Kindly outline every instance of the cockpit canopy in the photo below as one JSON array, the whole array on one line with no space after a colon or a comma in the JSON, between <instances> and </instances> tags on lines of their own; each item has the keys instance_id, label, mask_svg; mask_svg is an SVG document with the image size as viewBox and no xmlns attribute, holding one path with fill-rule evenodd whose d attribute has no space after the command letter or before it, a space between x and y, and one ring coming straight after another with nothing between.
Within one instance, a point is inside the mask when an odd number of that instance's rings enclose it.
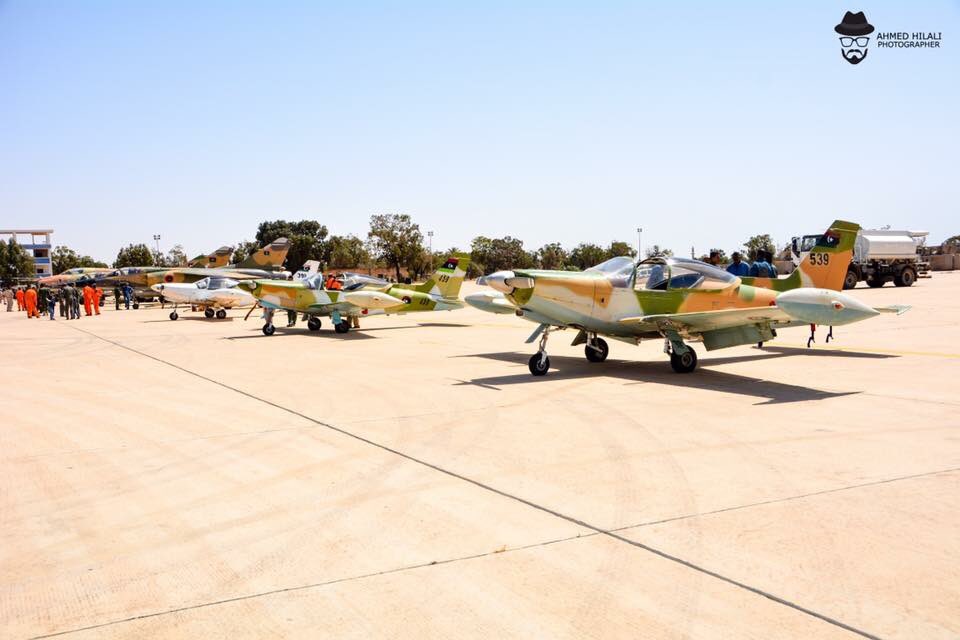
<instances>
[{"instance_id":1,"label":"cockpit canopy","mask_svg":"<svg viewBox=\"0 0 960 640\"><path fill-rule=\"evenodd\" d=\"M214 277L212 276L201 279L195 284L198 289L212 290L227 289L237 286L238 281L230 278L222 277Z\"/></svg>"},{"instance_id":2,"label":"cockpit canopy","mask_svg":"<svg viewBox=\"0 0 960 640\"><path fill-rule=\"evenodd\" d=\"M681 258L666 258L658 257L645 260L637 265L633 288L640 290L695 289L722 289L734 283L737 277L725 271L700 261Z\"/></svg>"},{"instance_id":3,"label":"cockpit canopy","mask_svg":"<svg viewBox=\"0 0 960 640\"><path fill-rule=\"evenodd\" d=\"M669 257L661 257L649 258L639 263L626 255L610 259L587 270L604 274L613 286L646 290L689 289L722 289L736 281L736 276L705 263L689 259Z\"/></svg>"}]
</instances>

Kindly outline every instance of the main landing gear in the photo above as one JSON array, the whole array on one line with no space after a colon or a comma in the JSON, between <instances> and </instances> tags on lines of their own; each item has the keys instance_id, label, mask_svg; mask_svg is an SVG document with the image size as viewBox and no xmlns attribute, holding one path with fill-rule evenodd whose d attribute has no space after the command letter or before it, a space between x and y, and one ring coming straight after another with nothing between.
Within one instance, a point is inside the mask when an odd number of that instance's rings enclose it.
<instances>
[{"instance_id":1,"label":"main landing gear","mask_svg":"<svg viewBox=\"0 0 960 640\"><path fill-rule=\"evenodd\" d=\"M605 340L593 334L592 338L589 339L584 349L587 360L594 363L600 363L605 361L609 353L609 348Z\"/></svg>"},{"instance_id":2,"label":"main landing gear","mask_svg":"<svg viewBox=\"0 0 960 640\"><path fill-rule=\"evenodd\" d=\"M213 309L208 307L204 309L204 316L209 319L213 318L215 313Z\"/></svg>"},{"instance_id":3,"label":"main landing gear","mask_svg":"<svg viewBox=\"0 0 960 640\"><path fill-rule=\"evenodd\" d=\"M675 334L665 336L664 352L669 354L671 366L676 373L691 373L697 368L698 358L696 352L690 347L683 342L679 335Z\"/></svg>"},{"instance_id":4,"label":"main landing gear","mask_svg":"<svg viewBox=\"0 0 960 640\"><path fill-rule=\"evenodd\" d=\"M307 321L307 326L310 331L318 331L321 327L322 324L320 319L314 316L310 316Z\"/></svg>"}]
</instances>

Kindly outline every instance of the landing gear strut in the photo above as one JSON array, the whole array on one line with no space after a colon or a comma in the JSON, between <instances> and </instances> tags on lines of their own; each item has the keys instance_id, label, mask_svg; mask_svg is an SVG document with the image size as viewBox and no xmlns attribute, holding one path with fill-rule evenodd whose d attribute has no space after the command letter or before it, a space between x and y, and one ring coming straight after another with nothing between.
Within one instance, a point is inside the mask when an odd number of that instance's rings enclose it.
<instances>
[{"instance_id":1,"label":"landing gear strut","mask_svg":"<svg viewBox=\"0 0 960 640\"><path fill-rule=\"evenodd\" d=\"M695 370L698 362L698 358L696 353L692 348L685 344L678 334L671 332L665 336L665 341L664 351L669 353L671 366L676 373L690 373Z\"/></svg>"},{"instance_id":2,"label":"landing gear strut","mask_svg":"<svg viewBox=\"0 0 960 640\"><path fill-rule=\"evenodd\" d=\"M832 324L829 328L829 329L828 333L825 339L825 342L828 343L833 339L833 328Z\"/></svg>"},{"instance_id":3,"label":"landing gear strut","mask_svg":"<svg viewBox=\"0 0 960 640\"><path fill-rule=\"evenodd\" d=\"M816 325L811 323L810 328L810 335L807 342L807 348L811 348L812 345L815 341L815 337Z\"/></svg>"},{"instance_id":4,"label":"landing gear strut","mask_svg":"<svg viewBox=\"0 0 960 640\"><path fill-rule=\"evenodd\" d=\"M274 314L274 309L264 309L264 316L265 323L262 328L262 333L266 336L272 336L275 332L275 327L272 322Z\"/></svg>"},{"instance_id":5,"label":"landing gear strut","mask_svg":"<svg viewBox=\"0 0 960 640\"><path fill-rule=\"evenodd\" d=\"M585 347L585 355L588 361L596 363L604 362L609 354L609 347L605 341L594 334L591 339L589 339Z\"/></svg>"},{"instance_id":6,"label":"landing gear strut","mask_svg":"<svg viewBox=\"0 0 960 640\"><path fill-rule=\"evenodd\" d=\"M546 352L546 346L551 328L547 327L543 331L540 341L538 352L531 357L528 362L528 367L532 375L537 376L542 376L546 374L550 367L550 360Z\"/></svg>"}]
</instances>

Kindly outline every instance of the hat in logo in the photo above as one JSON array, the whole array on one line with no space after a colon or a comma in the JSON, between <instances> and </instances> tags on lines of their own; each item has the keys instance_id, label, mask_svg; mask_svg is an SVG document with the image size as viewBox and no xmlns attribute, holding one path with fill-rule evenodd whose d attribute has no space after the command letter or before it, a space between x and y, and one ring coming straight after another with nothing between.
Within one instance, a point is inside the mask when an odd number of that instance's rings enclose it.
<instances>
[{"instance_id":1,"label":"hat in logo","mask_svg":"<svg viewBox=\"0 0 960 640\"><path fill-rule=\"evenodd\" d=\"M870 34L875 30L874 26L869 24L863 12L853 13L847 10L840 24L835 26L835 30L838 34L846 36L864 36Z\"/></svg>"}]
</instances>

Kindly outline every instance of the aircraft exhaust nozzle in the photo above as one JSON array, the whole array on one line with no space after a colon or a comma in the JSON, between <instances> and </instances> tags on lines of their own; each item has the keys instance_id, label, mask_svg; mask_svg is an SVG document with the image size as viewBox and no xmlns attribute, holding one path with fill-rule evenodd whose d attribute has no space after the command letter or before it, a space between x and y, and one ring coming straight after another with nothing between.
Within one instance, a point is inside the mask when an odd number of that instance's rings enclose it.
<instances>
[{"instance_id":1,"label":"aircraft exhaust nozzle","mask_svg":"<svg viewBox=\"0 0 960 640\"><path fill-rule=\"evenodd\" d=\"M854 323L878 315L879 312L849 295L834 290L810 288L800 288L784 292L777 296L776 301L777 306L795 320L811 324L838 326Z\"/></svg>"},{"instance_id":2,"label":"aircraft exhaust nozzle","mask_svg":"<svg viewBox=\"0 0 960 640\"><path fill-rule=\"evenodd\" d=\"M383 292L369 291L356 291L344 293L342 297L345 301L355 306L368 309L385 309L398 306L405 304L402 300Z\"/></svg>"}]
</instances>

